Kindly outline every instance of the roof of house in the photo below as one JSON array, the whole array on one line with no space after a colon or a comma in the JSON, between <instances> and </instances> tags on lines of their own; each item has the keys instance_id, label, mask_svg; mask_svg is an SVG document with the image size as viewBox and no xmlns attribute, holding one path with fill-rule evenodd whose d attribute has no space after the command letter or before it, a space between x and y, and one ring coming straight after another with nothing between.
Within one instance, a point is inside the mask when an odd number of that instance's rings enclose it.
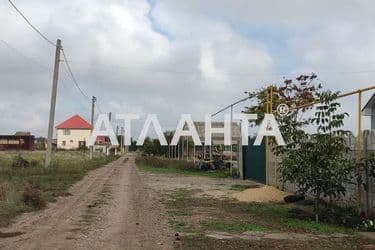
<instances>
[{"instance_id":1,"label":"roof of house","mask_svg":"<svg viewBox=\"0 0 375 250\"><path fill-rule=\"evenodd\" d=\"M365 116L371 116L372 114L372 110L375 109L375 92L366 104L362 110L362 114Z\"/></svg>"},{"instance_id":2,"label":"roof of house","mask_svg":"<svg viewBox=\"0 0 375 250\"><path fill-rule=\"evenodd\" d=\"M56 126L57 129L92 129L92 125L85 120L80 116L79 115L75 115L68 119Z\"/></svg>"}]
</instances>

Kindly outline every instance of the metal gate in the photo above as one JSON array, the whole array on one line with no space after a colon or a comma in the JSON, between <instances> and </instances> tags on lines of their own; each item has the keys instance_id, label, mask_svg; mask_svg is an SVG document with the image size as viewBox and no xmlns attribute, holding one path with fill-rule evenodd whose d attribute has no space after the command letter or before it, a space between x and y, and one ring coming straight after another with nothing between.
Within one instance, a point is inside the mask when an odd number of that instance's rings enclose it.
<instances>
[{"instance_id":1,"label":"metal gate","mask_svg":"<svg viewBox=\"0 0 375 250\"><path fill-rule=\"evenodd\" d=\"M242 146L243 168L243 175L244 179L251 179L261 183L266 183L266 166L265 159L266 155L265 150L265 139L260 146L253 146L255 138L249 138L249 142L248 146Z\"/></svg>"}]
</instances>

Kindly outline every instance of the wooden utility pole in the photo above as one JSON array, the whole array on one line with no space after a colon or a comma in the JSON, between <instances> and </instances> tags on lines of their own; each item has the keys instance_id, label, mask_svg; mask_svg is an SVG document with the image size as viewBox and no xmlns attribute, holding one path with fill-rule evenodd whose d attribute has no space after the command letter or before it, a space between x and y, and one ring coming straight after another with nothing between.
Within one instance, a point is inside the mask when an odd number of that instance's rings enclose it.
<instances>
[{"instance_id":1,"label":"wooden utility pole","mask_svg":"<svg viewBox=\"0 0 375 250\"><path fill-rule=\"evenodd\" d=\"M269 165L270 167L269 161L270 157L269 146L269 138L270 137L266 136L265 141L265 169L266 174L265 179L266 177L265 184L268 185L269 185ZM267 88L266 99L266 113L269 114L273 111L270 110L270 87Z\"/></svg>"},{"instance_id":2,"label":"wooden utility pole","mask_svg":"<svg viewBox=\"0 0 375 250\"><path fill-rule=\"evenodd\" d=\"M124 131L125 133L124 128L125 127L121 127L120 132L121 130L120 135L120 139L121 143L120 141L121 149L121 154L124 154Z\"/></svg>"},{"instance_id":3,"label":"wooden utility pole","mask_svg":"<svg viewBox=\"0 0 375 250\"><path fill-rule=\"evenodd\" d=\"M91 124L93 128L94 125L94 121L95 107L96 97L94 96L92 96L92 100L91 113Z\"/></svg>"},{"instance_id":4,"label":"wooden utility pole","mask_svg":"<svg viewBox=\"0 0 375 250\"><path fill-rule=\"evenodd\" d=\"M94 128L94 121L95 107L96 97L94 96L92 96L91 114L91 122L92 128L91 133L93 132ZM94 158L93 157L93 150L94 146L90 146L90 159Z\"/></svg>"},{"instance_id":5,"label":"wooden utility pole","mask_svg":"<svg viewBox=\"0 0 375 250\"><path fill-rule=\"evenodd\" d=\"M48 133L47 144L46 154L45 161L45 167L49 167L51 162L52 144L52 140L54 128L55 108L56 107L57 87L58 81L59 67L60 59L61 45L61 41L62 40L58 39L56 45L55 59L54 66L53 79L52 86L51 101L49 117Z\"/></svg>"}]
</instances>

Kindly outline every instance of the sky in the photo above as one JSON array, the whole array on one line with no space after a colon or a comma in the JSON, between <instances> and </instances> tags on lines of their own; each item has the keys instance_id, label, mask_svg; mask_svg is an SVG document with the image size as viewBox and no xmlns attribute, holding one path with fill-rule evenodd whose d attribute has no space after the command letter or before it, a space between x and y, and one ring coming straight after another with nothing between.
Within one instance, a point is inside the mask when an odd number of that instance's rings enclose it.
<instances>
[{"instance_id":1,"label":"sky","mask_svg":"<svg viewBox=\"0 0 375 250\"><path fill-rule=\"evenodd\" d=\"M203 120L205 113L210 114L231 103L246 96L244 91L253 91L270 84L281 84L285 78L294 78L301 74L315 72L325 88L337 91L346 92L374 85L375 69L375 2L368 0L261 1L239 0L191 1L175 0L111 0L107 1L93 0L58 1L38 0L12 0L35 26L53 42L60 38L73 72L81 88L89 98L82 95L71 80L64 62L60 63L55 125L78 113L86 119L90 119L91 97L96 95L101 113L140 113L144 119L147 114L157 114L164 130L175 128L181 114L190 113L195 120ZM46 136L47 130L55 49L38 35L18 14L6 0L0 2L0 134L12 134L18 131L29 131L38 136ZM350 114L345 126L355 132L357 116L357 96L341 99L344 110ZM251 103L246 102L234 108L238 113ZM374 93L364 93L364 103ZM140 130L141 122L134 125L135 133ZM369 128L368 118L364 118L364 128Z\"/></svg>"}]
</instances>

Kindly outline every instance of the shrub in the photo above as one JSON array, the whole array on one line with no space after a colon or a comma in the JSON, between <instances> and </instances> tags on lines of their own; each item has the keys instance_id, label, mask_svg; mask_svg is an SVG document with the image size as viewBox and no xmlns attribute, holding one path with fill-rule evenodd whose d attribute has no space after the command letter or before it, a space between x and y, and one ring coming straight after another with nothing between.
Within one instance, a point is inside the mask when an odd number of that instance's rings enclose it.
<instances>
[{"instance_id":1,"label":"shrub","mask_svg":"<svg viewBox=\"0 0 375 250\"><path fill-rule=\"evenodd\" d=\"M31 159L33 160L30 160L30 164L28 164L32 167L35 167L39 165L39 161L35 159Z\"/></svg>"},{"instance_id":2,"label":"shrub","mask_svg":"<svg viewBox=\"0 0 375 250\"><path fill-rule=\"evenodd\" d=\"M12 163L12 167L19 168L25 168L30 166L30 163L19 154L17 156L13 158Z\"/></svg>"},{"instance_id":3,"label":"shrub","mask_svg":"<svg viewBox=\"0 0 375 250\"><path fill-rule=\"evenodd\" d=\"M5 183L1 183L0 186L0 200L2 200L6 197L7 193L11 190L11 187L8 182L3 182Z\"/></svg>"},{"instance_id":4,"label":"shrub","mask_svg":"<svg viewBox=\"0 0 375 250\"><path fill-rule=\"evenodd\" d=\"M176 160L166 159L154 156L141 156L143 157L138 157L137 161L141 163L147 163L148 166L153 167L159 168L168 167L172 167L185 170L194 169L196 165L192 162Z\"/></svg>"},{"instance_id":5,"label":"shrub","mask_svg":"<svg viewBox=\"0 0 375 250\"><path fill-rule=\"evenodd\" d=\"M22 195L22 199L25 204L31 207L36 208L41 208L45 206L45 202L42 198L41 192L39 188L38 188L34 185L30 183L28 183L24 188Z\"/></svg>"}]
</instances>

